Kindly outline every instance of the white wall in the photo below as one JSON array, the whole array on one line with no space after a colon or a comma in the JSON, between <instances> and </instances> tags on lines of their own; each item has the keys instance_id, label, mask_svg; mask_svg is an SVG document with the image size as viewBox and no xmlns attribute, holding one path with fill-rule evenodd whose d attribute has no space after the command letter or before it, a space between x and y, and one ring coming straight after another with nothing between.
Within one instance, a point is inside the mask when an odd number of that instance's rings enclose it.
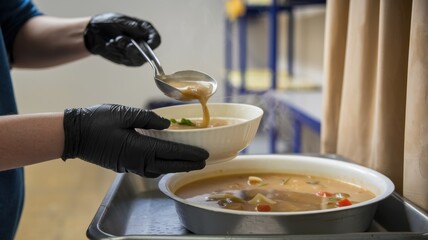
<instances>
[{"instance_id":1,"label":"white wall","mask_svg":"<svg viewBox=\"0 0 428 240\"><path fill-rule=\"evenodd\" d=\"M45 14L54 16L67 17L91 16L97 13L113 11L123 13L150 21L160 33L162 38L162 45L155 51L167 74L180 70L193 69L205 72L214 77L220 82L223 78L224 26L224 2L217 0L128 0L124 1L110 0L75 0L71 1L59 0L36 0L34 1ZM105 60L98 56L92 56L81 61L50 69L34 70L19 70L15 68L12 72L19 111L23 113L53 111L60 111L68 107L82 107L107 102L139 107L143 106L150 98L166 98L157 88L153 80L152 70L148 64L138 68L132 68L114 64ZM219 82L219 90L211 101L223 101L223 84Z\"/></svg>"},{"instance_id":2,"label":"white wall","mask_svg":"<svg viewBox=\"0 0 428 240\"><path fill-rule=\"evenodd\" d=\"M225 0L128 0L124 1L112 0L34 0L41 10L49 15L67 17L89 16L103 12L116 11L150 21L158 30L162 37L162 45L155 51L167 74L180 70L193 69L205 72L217 79L219 83L218 91L209 102L223 102L225 98L224 93L224 34ZM107 102L139 107L144 106L151 98L166 98L157 88L153 80L152 70L148 64L137 68L131 68L111 63L98 56L92 56L81 61L50 69L34 70L20 70L16 69L12 71L19 110L23 113L53 111L60 111L68 107L83 107ZM300 8L296 11L295 36L295 75L310 80L322 82L322 70L325 6L313 6ZM249 66L267 65L267 19L262 19L249 21ZM280 26L279 69L285 69L286 64L285 49L287 16L281 16Z\"/></svg>"}]
</instances>

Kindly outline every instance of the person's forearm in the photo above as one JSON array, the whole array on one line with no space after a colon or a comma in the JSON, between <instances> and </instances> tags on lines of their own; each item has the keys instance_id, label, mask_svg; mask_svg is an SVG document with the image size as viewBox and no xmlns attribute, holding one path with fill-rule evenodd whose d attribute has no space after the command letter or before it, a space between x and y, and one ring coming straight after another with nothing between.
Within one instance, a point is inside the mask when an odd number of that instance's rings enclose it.
<instances>
[{"instance_id":1,"label":"person's forearm","mask_svg":"<svg viewBox=\"0 0 428 240\"><path fill-rule=\"evenodd\" d=\"M63 113L48 113L44 114L38 114L16 115L4 116L0 117L0 171L28 165L54 159L60 158L62 154L64 146Z\"/></svg>"},{"instance_id":2,"label":"person's forearm","mask_svg":"<svg viewBox=\"0 0 428 240\"><path fill-rule=\"evenodd\" d=\"M36 16L27 21L19 31L14 42L13 57L13 67L34 68L49 67L73 61L90 55L84 44L83 33L90 19L89 17L85 18L79 18L69 19L44 16Z\"/></svg>"}]
</instances>

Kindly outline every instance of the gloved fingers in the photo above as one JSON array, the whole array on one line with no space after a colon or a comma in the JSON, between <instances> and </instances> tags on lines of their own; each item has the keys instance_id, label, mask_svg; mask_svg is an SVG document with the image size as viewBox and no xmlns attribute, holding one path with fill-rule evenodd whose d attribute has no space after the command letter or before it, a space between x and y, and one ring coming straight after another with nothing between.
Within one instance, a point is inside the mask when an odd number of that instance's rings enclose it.
<instances>
[{"instance_id":1,"label":"gloved fingers","mask_svg":"<svg viewBox=\"0 0 428 240\"><path fill-rule=\"evenodd\" d=\"M130 38L126 36L119 36L114 39L110 40L106 47L109 51L116 52L122 54L121 57L124 64L130 66L139 66L143 65L146 61L145 57L144 57L133 43L132 43Z\"/></svg>"},{"instance_id":2,"label":"gloved fingers","mask_svg":"<svg viewBox=\"0 0 428 240\"><path fill-rule=\"evenodd\" d=\"M168 119L164 118L149 110L145 110L139 109L139 113L134 125L132 127L136 128L153 129L159 130L166 129L170 126L171 122Z\"/></svg>"},{"instance_id":3,"label":"gloved fingers","mask_svg":"<svg viewBox=\"0 0 428 240\"><path fill-rule=\"evenodd\" d=\"M111 39L106 45L106 49L111 52L114 52L121 53L121 55L116 57L118 58L120 57L123 64L130 66L140 66L147 62L146 58L144 56L131 41L129 37L125 36L119 36L114 39ZM136 41L138 45L141 41Z\"/></svg>"},{"instance_id":4,"label":"gloved fingers","mask_svg":"<svg viewBox=\"0 0 428 240\"><path fill-rule=\"evenodd\" d=\"M162 140L142 135L135 132L130 132L127 137L127 140L130 144L123 146L122 151L123 154L121 158L124 160L120 162L118 169L126 169L126 171L135 173L141 176L156 177L160 174L188 171L199 169L202 169L205 165L205 160L209 156L208 152L203 149L196 147Z\"/></svg>"},{"instance_id":5,"label":"gloved fingers","mask_svg":"<svg viewBox=\"0 0 428 240\"><path fill-rule=\"evenodd\" d=\"M181 172L194 170L201 169L205 167L205 160L209 157L209 153L205 150L201 148L184 144L177 143L156 139L155 140L155 152L154 161L150 162L150 164L146 165L145 170L146 172L150 172L163 174L173 172Z\"/></svg>"},{"instance_id":6,"label":"gloved fingers","mask_svg":"<svg viewBox=\"0 0 428 240\"><path fill-rule=\"evenodd\" d=\"M141 55L133 44L131 43L129 38L124 36L119 36L114 39L111 39L105 46L106 50L103 56L112 61L118 63L123 64L129 66L140 66L146 62L144 56Z\"/></svg>"},{"instance_id":7,"label":"gloved fingers","mask_svg":"<svg viewBox=\"0 0 428 240\"><path fill-rule=\"evenodd\" d=\"M146 42L154 49L160 45L161 41L160 35L151 23L140 19L117 13L106 13L94 16L93 16L87 26L84 33L84 43L87 50L93 54L99 55L115 63L122 64L128 66L140 66L147 61L131 43L129 38L133 38L137 43Z\"/></svg>"},{"instance_id":8,"label":"gloved fingers","mask_svg":"<svg viewBox=\"0 0 428 240\"><path fill-rule=\"evenodd\" d=\"M154 173L146 172L144 175L144 177L151 178L156 178L160 176L162 174Z\"/></svg>"},{"instance_id":9,"label":"gloved fingers","mask_svg":"<svg viewBox=\"0 0 428 240\"><path fill-rule=\"evenodd\" d=\"M183 160L191 162L199 162L205 160L209 157L209 153L204 149L198 147L185 144L168 141L157 139L155 139L155 159L171 160L175 161L176 160Z\"/></svg>"},{"instance_id":10,"label":"gloved fingers","mask_svg":"<svg viewBox=\"0 0 428 240\"><path fill-rule=\"evenodd\" d=\"M157 48L160 44L161 40L160 36L158 32L150 22L141 20L133 17L123 16L118 22L118 29L127 36L134 39L138 42L144 41L148 43L151 48L153 49Z\"/></svg>"},{"instance_id":11,"label":"gloved fingers","mask_svg":"<svg viewBox=\"0 0 428 240\"><path fill-rule=\"evenodd\" d=\"M152 49L153 49L157 48L160 44L161 42L161 38L158 32L157 31L150 22L144 21L140 26L140 28L145 29L148 33L147 37L143 39L145 39L145 40Z\"/></svg>"},{"instance_id":12,"label":"gloved fingers","mask_svg":"<svg viewBox=\"0 0 428 240\"><path fill-rule=\"evenodd\" d=\"M129 171L142 177L151 178L156 178L160 176L162 174L156 173L145 172L135 171Z\"/></svg>"},{"instance_id":13,"label":"gloved fingers","mask_svg":"<svg viewBox=\"0 0 428 240\"><path fill-rule=\"evenodd\" d=\"M140 66L147 62L146 58L145 58L139 50L135 47L133 43L130 42L124 49L124 54L128 60L129 59L132 62L133 66Z\"/></svg>"},{"instance_id":14,"label":"gloved fingers","mask_svg":"<svg viewBox=\"0 0 428 240\"><path fill-rule=\"evenodd\" d=\"M105 52L100 55L107 59L115 63L120 64L126 65L129 66L130 62L129 60L123 58L123 56L117 53L111 51L109 52ZM107 47L110 48L112 47Z\"/></svg>"},{"instance_id":15,"label":"gloved fingers","mask_svg":"<svg viewBox=\"0 0 428 240\"><path fill-rule=\"evenodd\" d=\"M118 112L120 116L120 120L122 124L122 127L127 128L135 128L154 129L161 130L170 127L170 121L164 118L149 110L142 109L129 107L118 105L112 105L110 110L113 112Z\"/></svg>"}]
</instances>

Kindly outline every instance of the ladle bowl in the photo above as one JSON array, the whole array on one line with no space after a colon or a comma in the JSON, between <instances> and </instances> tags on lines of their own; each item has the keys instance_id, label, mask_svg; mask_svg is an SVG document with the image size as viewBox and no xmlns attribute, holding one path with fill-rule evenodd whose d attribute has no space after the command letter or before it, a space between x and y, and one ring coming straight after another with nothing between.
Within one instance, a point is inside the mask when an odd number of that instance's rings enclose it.
<instances>
[{"instance_id":1,"label":"ladle bowl","mask_svg":"<svg viewBox=\"0 0 428 240\"><path fill-rule=\"evenodd\" d=\"M187 101L194 100L194 98L190 96L183 94L184 90L189 87L201 87L206 88L207 98L211 97L215 93L217 86L217 82L208 75L204 73L196 71L190 70L182 70L174 73L170 75L155 75L155 81L158 87L163 93L169 97L179 100L183 101Z\"/></svg>"},{"instance_id":2,"label":"ladle bowl","mask_svg":"<svg viewBox=\"0 0 428 240\"><path fill-rule=\"evenodd\" d=\"M160 62L149 45L145 42L142 42L140 46L135 40L131 39L131 41L133 44L145 58L149 63L153 69L154 73L154 78L157 86L166 96L182 101L186 101L195 100L196 98L183 93L183 91L190 87L197 88L197 89L201 88L205 89L204 93L206 98L208 98L216 92L217 88L217 81L208 75L204 73L192 70L179 71L175 73L169 75L165 74Z\"/></svg>"}]
</instances>

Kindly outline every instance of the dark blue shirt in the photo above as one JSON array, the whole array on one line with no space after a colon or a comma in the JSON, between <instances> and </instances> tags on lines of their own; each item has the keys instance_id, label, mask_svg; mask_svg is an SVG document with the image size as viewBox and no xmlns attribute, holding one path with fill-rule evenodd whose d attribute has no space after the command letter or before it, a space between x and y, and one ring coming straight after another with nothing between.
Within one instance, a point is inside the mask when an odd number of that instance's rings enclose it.
<instances>
[{"instance_id":1,"label":"dark blue shirt","mask_svg":"<svg viewBox=\"0 0 428 240\"><path fill-rule=\"evenodd\" d=\"M14 61L11 55L15 38L17 33L22 25L30 18L41 14L30 0L0 0L0 90L0 115L5 115L16 114L17 110L11 78L9 61ZM0 172L0 239L4 240L13 239L17 228L22 210L24 195L24 177L22 168L19 168Z\"/></svg>"}]
</instances>

